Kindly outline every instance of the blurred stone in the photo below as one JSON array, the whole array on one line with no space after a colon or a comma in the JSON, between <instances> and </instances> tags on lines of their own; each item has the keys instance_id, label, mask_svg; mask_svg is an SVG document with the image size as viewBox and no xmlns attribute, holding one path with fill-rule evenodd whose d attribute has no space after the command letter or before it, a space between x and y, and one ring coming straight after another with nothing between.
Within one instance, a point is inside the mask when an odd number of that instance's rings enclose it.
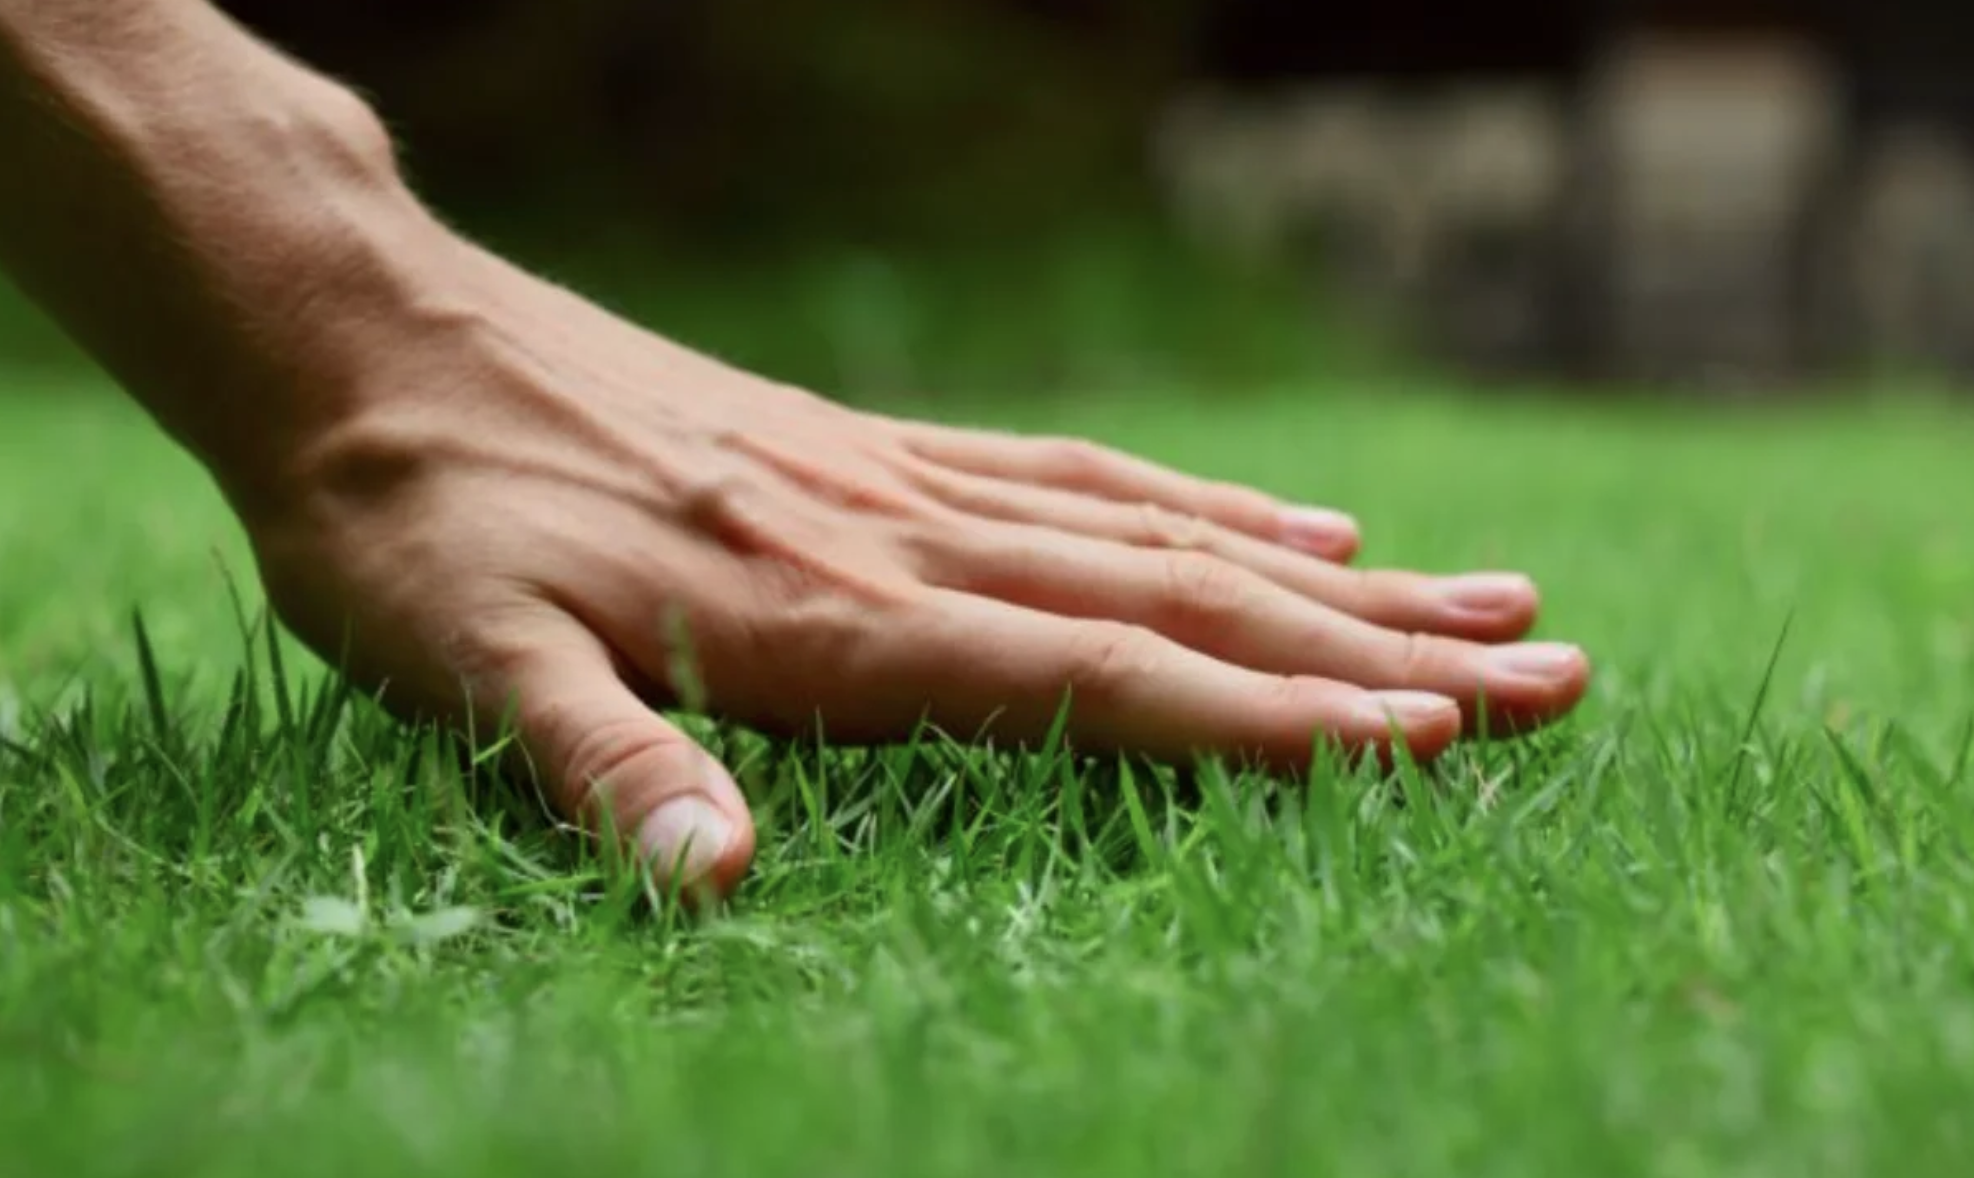
<instances>
[{"instance_id":1,"label":"blurred stone","mask_svg":"<svg viewBox=\"0 0 1974 1178\"><path fill-rule=\"evenodd\" d=\"M1690 37L1644 34L1614 39L1593 72L1585 107L1585 249L1592 260L1588 278L1602 367L1621 380L1763 386L1804 374L1814 355L1815 302L1814 215L1840 164L1844 133L1842 94L1834 68L1809 44L1784 36Z\"/></svg>"},{"instance_id":2,"label":"blurred stone","mask_svg":"<svg viewBox=\"0 0 1974 1178\"><path fill-rule=\"evenodd\" d=\"M1963 137L1944 127L1925 123L1896 123L1868 136L1855 182L1855 217L1846 240L1846 272L1854 282L1858 332L1867 359L1896 368L1916 366L1962 376L1974 374L1974 160Z\"/></svg>"},{"instance_id":3,"label":"blurred stone","mask_svg":"<svg viewBox=\"0 0 1974 1178\"><path fill-rule=\"evenodd\" d=\"M1530 375L1564 366L1569 347L1562 223L1572 168L1567 114L1560 95L1541 85L1497 84L1465 87L1442 94L1418 111L1413 138L1415 158L1410 185L1421 252L1419 321L1427 348L1479 374Z\"/></svg>"},{"instance_id":4,"label":"blurred stone","mask_svg":"<svg viewBox=\"0 0 1974 1178\"><path fill-rule=\"evenodd\" d=\"M1334 296L1326 307L1374 314L1430 353L1474 374L1538 375L1739 392L1799 385L1865 361L1974 379L1974 86L1952 62L1946 16L1882 4L1847 10L1836 26L1786 5L1735 14L1694 4L1673 24L1668 9L1640 13L1660 26L1605 29L1580 71L1500 80L1308 80L1268 91L1203 90L1174 105L1156 137L1158 174L1196 239L1258 264L1285 264L1317 274Z\"/></svg>"},{"instance_id":5,"label":"blurred stone","mask_svg":"<svg viewBox=\"0 0 1974 1178\"><path fill-rule=\"evenodd\" d=\"M1424 349L1476 370L1519 371L1555 366L1559 357L1560 213L1571 167L1566 106L1553 88L1511 82L1462 86L1402 96L1373 86L1329 84L1260 95L1197 92L1174 104L1154 137L1155 168L1180 221L1195 240L1255 263L1281 263L1318 273L1348 311L1397 320Z\"/></svg>"},{"instance_id":6,"label":"blurred stone","mask_svg":"<svg viewBox=\"0 0 1974 1178\"><path fill-rule=\"evenodd\" d=\"M1380 269L1390 210L1404 184L1389 111L1381 93L1372 88L1343 86L1251 96L1203 90L1180 97L1159 121L1153 136L1153 168L1185 232L1204 245L1252 262L1306 263L1305 253L1336 253L1321 260L1361 279Z\"/></svg>"}]
</instances>

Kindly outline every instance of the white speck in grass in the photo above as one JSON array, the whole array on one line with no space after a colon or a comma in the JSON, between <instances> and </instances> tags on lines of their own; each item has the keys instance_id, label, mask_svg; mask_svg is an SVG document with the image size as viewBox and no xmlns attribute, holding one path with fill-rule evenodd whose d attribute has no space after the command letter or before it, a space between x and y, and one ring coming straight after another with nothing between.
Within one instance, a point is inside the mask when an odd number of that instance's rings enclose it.
<instances>
[{"instance_id":1,"label":"white speck in grass","mask_svg":"<svg viewBox=\"0 0 1974 1178\"><path fill-rule=\"evenodd\" d=\"M305 900L297 925L304 930L326 936L357 938L364 935L368 923L365 913L359 906L344 898L328 896L315 896Z\"/></svg>"},{"instance_id":2,"label":"white speck in grass","mask_svg":"<svg viewBox=\"0 0 1974 1178\"><path fill-rule=\"evenodd\" d=\"M481 923L480 911L470 907L454 906L420 914L408 914L396 921L397 930L403 938L415 944L432 944L456 938L470 932Z\"/></svg>"}]
</instances>

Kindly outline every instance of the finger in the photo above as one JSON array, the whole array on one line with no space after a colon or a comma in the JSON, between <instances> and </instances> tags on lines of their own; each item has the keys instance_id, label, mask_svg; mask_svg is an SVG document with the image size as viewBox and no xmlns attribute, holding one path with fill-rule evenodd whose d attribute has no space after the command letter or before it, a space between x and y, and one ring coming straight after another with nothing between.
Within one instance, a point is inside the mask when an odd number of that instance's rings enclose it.
<instances>
[{"instance_id":1,"label":"finger","mask_svg":"<svg viewBox=\"0 0 1974 1178\"><path fill-rule=\"evenodd\" d=\"M1271 544L1284 545L1328 560L1348 561L1360 547L1359 529L1351 517L1329 509L1286 505L1251 487L1190 476L1104 446L1075 438L1035 438L917 423L900 426L905 445L922 459L960 472L1090 496L1126 504L1149 504L1183 515L1197 517Z\"/></svg>"},{"instance_id":2,"label":"finger","mask_svg":"<svg viewBox=\"0 0 1974 1178\"><path fill-rule=\"evenodd\" d=\"M1539 610L1539 595L1529 578L1516 573L1484 572L1442 577L1392 570L1357 570L1307 557L1196 517L1183 517L1152 505L1130 506L1099 498L930 467L916 476L920 488L949 507L986 519L1034 525L1144 548L1201 551L1252 571L1293 592L1381 626L1409 632L1442 634L1487 642L1511 641L1529 633Z\"/></svg>"},{"instance_id":3,"label":"finger","mask_svg":"<svg viewBox=\"0 0 1974 1178\"><path fill-rule=\"evenodd\" d=\"M1375 692L1320 678L1268 674L1216 660L1139 626L1064 617L968 594L938 590L910 623L887 627L843 669L830 724L865 739L888 738L924 717L962 740L990 734L1021 741L1039 741L1049 731L1067 694L1069 739L1080 749L1132 752L1175 761L1206 753L1248 758L1282 769L1305 766L1320 743L1388 755L1397 741L1421 761L1436 755L1458 736L1461 716L1451 700L1413 692Z\"/></svg>"},{"instance_id":4,"label":"finger","mask_svg":"<svg viewBox=\"0 0 1974 1178\"><path fill-rule=\"evenodd\" d=\"M579 625L548 624L516 653L500 660L504 682L494 685L511 704L516 733L553 803L571 820L630 839L662 886L710 890L723 896L737 884L753 855L754 829L744 800L734 780L713 757L651 709L622 681L605 647Z\"/></svg>"},{"instance_id":5,"label":"finger","mask_svg":"<svg viewBox=\"0 0 1974 1178\"><path fill-rule=\"evenodd\" d=\"M950 556L925 570L931 581L945 587L1073 617L1113 620L1149 629L1218 660L1270 674L1313 676L1374 688L1432 692L1458 701L1471 720L1478 718L1483 702L1493 730L1522 731L1553 720L1578 703L1588 683L1589 663L1575 647L1549 643L1489 645L1385 629L1303 597L1245 569L1201 552L1161 552L1078 538L1038 527L986 526L955 542Z\"/></svg>"}]
</instances>

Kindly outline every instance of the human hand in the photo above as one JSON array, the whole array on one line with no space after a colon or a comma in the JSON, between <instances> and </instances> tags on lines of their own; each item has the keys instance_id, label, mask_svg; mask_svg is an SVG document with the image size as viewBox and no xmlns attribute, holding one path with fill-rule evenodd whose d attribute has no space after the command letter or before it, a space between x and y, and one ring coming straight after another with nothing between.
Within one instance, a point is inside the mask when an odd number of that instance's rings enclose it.
<instances>
[{"instance_id":1,"label":"human hand","mask_svg":"<svg viewBox=\"0 0 1974 1178\"><path fill-rule=\"evenodd\" d=\"M744 874L755 839L746 804L728 772L652 709L681 700L679 635L688 636L693 675L710 711L773 733L822 728L836 741L884 742L927 720L960 738L1037 739L1070 693L1069 738L1078 747L1183 759L1199 753L1253 756L1285 769L1305 763L1320 739L1354 750L1383 749L1395 736L1423 759L1452 743L1483 697L1495 730L1534 727L1570 709L1585 690L1589 664L1573 646L1516 643L1536 617L1535 588L1513 573L1450 578L1345 568L1358 539L1347 517L1284 506L1253 490L1191 478L1078 440L1019 438L862 413L734 369L665 341L451 237L420 262L418 311L379 317L321 372L338 374L339 389L291 398L338 411L284 435L298 439L242 510L273 605L300 636L400 712L511 726L550 799L569 817L634 834L659 869L725 892Z\"/></svg>"}]
</instances>

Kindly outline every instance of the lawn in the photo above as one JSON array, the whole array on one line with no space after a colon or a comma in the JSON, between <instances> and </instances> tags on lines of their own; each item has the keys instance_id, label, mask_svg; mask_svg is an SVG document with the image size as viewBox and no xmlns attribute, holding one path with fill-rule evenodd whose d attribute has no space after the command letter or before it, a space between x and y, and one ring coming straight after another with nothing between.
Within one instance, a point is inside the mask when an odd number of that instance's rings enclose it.
<instances>
[{"instance_id":1,"label":"lawn","mask_svg":"<svg viewBox=\"0 0 1974 1178\"><path fill-rule=\"evenodd\" d=\"M1473 746L1391 782L1331 767L1298 780L922 742L862 754L716 732L763 817L757 872L729 910L701 922L654 916L525 803L471 773L438 741L398 730L340 696L298 651L250 644L255 598L247 551L200 474L100 385L23 375L0 405L0 1175L911 1174L1599 1175L1964 1173L1974 1151L1974 946L1974 522L1974 414L1907 403L1732 414L1433 391L1294 389L1219 399L1170 393L936 407L969 420L1089 433L1166 461L1358 513L1375 563L1526 568L1546 589L1544 634L1583 642L1600 670L1577 720L1524 744Z\"/></svg>"}]
</instances>

